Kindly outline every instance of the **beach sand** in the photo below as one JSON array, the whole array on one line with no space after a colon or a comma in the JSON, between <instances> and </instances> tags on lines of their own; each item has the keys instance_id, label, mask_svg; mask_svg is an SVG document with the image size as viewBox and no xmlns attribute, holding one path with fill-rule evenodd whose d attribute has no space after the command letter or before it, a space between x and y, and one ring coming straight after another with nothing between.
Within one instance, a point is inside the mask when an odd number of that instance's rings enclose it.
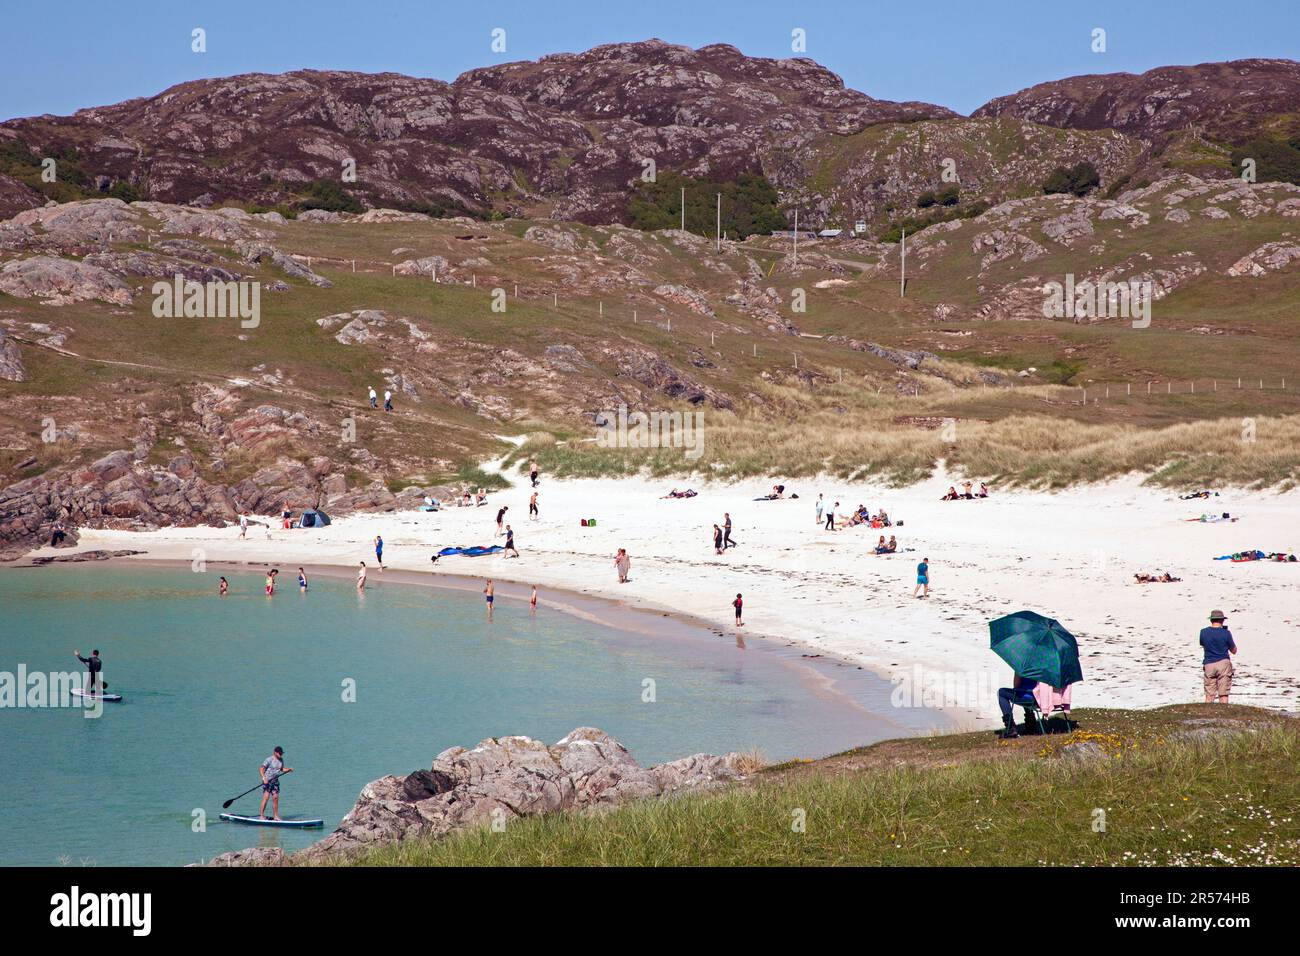
<instances>
[{"instance_id":1,"label":"beach sand","mask_svg":"<svg viewBox=\"0 0 1300 956\"><path fill-rule=\"evenodd\" d=\"M329 528L283 531L275 518L239 542L237 528L173 528L150 532L83 530L78 550L139 548L151 559L192 561L197 547L208 562L274 563L289 588L299 564L356 566L366 560L372 587L383 579L374 565L373 537L383 534L387 567L539 585L544 601L555 588L705 620L734 643L731 602L737 592L745 594L745 641L772 641L860 664L894 681L893 706L939 705L962 727L997 725L996 688L1010 683L1011 671L989 649L988 620L1012 611L1030 609L1057 619L1079 639L1085 682L1074 688L1073 706L1144 707L1203 699L1198 633L1213 608L1223 609L1240 648L1233 702L1296 710L1300 697L1300 564L1214 562L1215 556L1257 547L1265 551L1300 549L1300 493L1225 491L1217 499L1186 501L1134 478L1060 492L998 491L982 500L939 501L952 480L942 476L902 490L830 479L784 482L797 499L755 501L773 482L695 483L697 498L665 501L661 496L687 482L639 478L556 480L543 476L539 494L541 521L528 521L528 476L509 475L516 487L492 494L484 507L360 515L337 519ZM885 529L906 550L889 557L871 553L881 531L862 527L830 533L814 521L818 492L846 515L859 504L885 509L904 526ZM495 514L504 503L522 556L446 557L432 565L430 555L445 545L495 545ZM710 533L729 511L738 547L716 557ZM912 598L919 559L930 559L931 597ZM619 585L612 556L623 546L633 559L629 583ZM1133 573L1166 571L1183 579L1181 583L1136 585ZM1194 524L1185 518L1226 511L1242 517L1236 523ZM581 518L597 518L596 528L580 527ZM37 555L68 554L46 548Z\"/></svg>"}]
</instances>

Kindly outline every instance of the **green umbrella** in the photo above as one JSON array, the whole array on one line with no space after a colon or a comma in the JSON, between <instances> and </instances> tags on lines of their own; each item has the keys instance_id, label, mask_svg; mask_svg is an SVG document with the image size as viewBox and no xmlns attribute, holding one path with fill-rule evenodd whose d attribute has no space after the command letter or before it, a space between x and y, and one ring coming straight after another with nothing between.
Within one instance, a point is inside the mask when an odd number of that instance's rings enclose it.
<instances>
[{"instance_id":1,"label":"green umbrella","mask_svg":"<svg viewBox=\"0 0 1300 956\"><path fill-rule=\"evenodd\" d=\"M1056 621L1025 609L990 622L991 648L1020 676L1061 688L1082 680L1082 675L1076 639Z\"/></svg>"}]
</instances>

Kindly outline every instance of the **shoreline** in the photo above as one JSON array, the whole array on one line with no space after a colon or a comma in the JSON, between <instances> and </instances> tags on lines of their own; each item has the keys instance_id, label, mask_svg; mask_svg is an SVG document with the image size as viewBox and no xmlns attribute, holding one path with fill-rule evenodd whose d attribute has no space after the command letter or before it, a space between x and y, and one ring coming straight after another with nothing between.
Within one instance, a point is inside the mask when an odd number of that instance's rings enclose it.
<instances>
[{"instance_id":1,"label":"shoreline","mask_svg":"<svg viewBox=\"0 0 1300 956\"><path fill-rule=\"evenodd\" d=\"M1148 488L1135 476L1082 490L994 492L989 499L940 503L946 477L900 489L828 479L789 486L799 499L753 501L771 487L765 482L698 483L695 499L662 500L670 482L644 478L542 480L540 522L526 521L527 478L508 473L515 486L491 494L489 506L349 515L320 530L251 529L248 540L237 541L237 528L177 527L147 532L84 529L77 550L138 548L149 552L132 560L191 561L197 548L209 563L346 568L373 563L372 536L384 534L386 567L467 590L458 579L491 577L526 589L535 582L549 605L595 600L649 619L662 614L734 638L728 603L738 590L746 594L746 639L845 670L861 668L911 694L914 709L920 680L956 681L960 694L940 693L932 702L954 730L997 726L996 688L1010 683L1010 670L988 650L987 621L1025 607L1056 618L1079 638L1085 679L1073 696L1077 706L1146 708L1201 699L1197 634L1211 607L1221 607L1233 618L1241 654L1234 701L1295 711L1300 700L1300 616L1286 594L1300 584L1300 564L1212 562L1211 556L1251 547L1295 549L1300 540L1300 492L1223 491L1220 498L1182 502L1168 490ZM902 553L878 557L870 552L880 531L862 527L832 532L813 527L818 490L844 514L860 503L891 512ZM433 572L429 555L446 544L495 544L495 509L507 503L523 557L443 558ZM741 547L713 556L708 528L730 512ZM911 598L914 563L929 557L933 592L927 601ZM1134 585L1133 572L1168 570L1183 579L1178 584ZM629 584L617 584L611 555L626 546L633 560ZM1209 510L1242 516L1237 523L1201 524L1186 518ZM71 554L70 549L40 548L27 557ZM578 517L599 517L596 528L580 528Z\"/></svg>"}]
</instances>

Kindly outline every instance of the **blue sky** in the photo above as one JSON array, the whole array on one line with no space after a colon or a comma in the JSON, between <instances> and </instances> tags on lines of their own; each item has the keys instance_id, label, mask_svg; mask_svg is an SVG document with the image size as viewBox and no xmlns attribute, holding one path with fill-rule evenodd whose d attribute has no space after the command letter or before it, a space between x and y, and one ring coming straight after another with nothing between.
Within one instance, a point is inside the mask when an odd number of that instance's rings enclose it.
<instances>
[{"instance_id":1,"label":"blue sky","mask_svg":"<svg viewBox=\"0 0 1300 956\"><path fill-rule=\"evenodd\" d=\"M9 0L0 4L0 118L69 111L155 93L185 80L255 71L278 72L301 68L391 71L450 80L466 69L614 42L656 37L693 46L727 41L751 56L791 56L791 30L806 30L808 55L843 76L847 85L881 99L930 101L966 113L991 98L1046 80L1084 73L1142 71L1156 66L1255 57L1300 58L1300 0L1087 0L821 0L748 0L496 0L467 3L462 0L219 0L62 0L55 4ZM207 30L208 52L195 55L189 47L193 27ZM1091 32L1096 26L1107 30L1107 52L1091 52ZM493 53L490 34L496 26L506 30L506 53Z\"/></svg>"}]
</instances>

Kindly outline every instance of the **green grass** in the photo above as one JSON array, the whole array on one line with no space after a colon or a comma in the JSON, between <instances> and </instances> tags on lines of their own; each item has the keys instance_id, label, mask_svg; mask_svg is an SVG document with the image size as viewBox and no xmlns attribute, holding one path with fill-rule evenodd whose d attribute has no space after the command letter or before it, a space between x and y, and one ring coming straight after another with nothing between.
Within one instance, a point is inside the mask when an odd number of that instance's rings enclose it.
<instances>
[{"instance_id":1,"label":"green grass","mask_svg":"<svg viewBox=\"0 0 1300 956\"><path fill-rule=\"evenodd\" d=\"M441 841L408 841L375 847L346 862L366 866L614 866L1055 865L1118 866L1295 865L1300 862L1300 781L1294 771L1300 745L1295 721L1246 708L1193 705L1142 712L1079 711L1079 731L1000 744L988 733L892 741L814 763L772 768L722 792L637 803L599 814L561 814L512 820L503 833L477 828ZM1213 722L1229 730L1216 736L1179 736Z\"/></svg>"}]
</instances>

